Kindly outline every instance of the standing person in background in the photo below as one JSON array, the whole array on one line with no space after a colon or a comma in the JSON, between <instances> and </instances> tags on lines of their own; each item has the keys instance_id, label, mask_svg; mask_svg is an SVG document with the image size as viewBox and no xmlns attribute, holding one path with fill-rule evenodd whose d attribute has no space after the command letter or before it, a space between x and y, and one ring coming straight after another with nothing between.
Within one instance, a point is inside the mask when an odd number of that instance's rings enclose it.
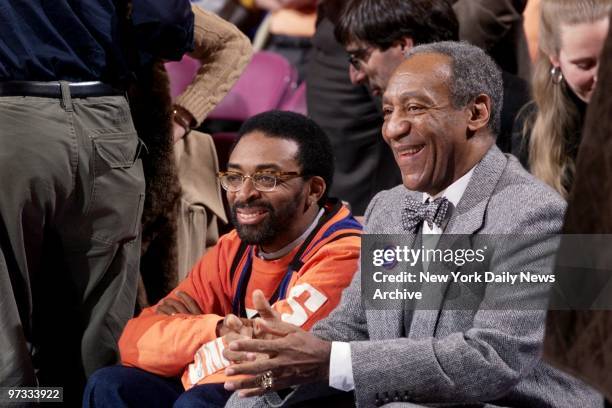
<instances>
[{"instance_id":1,"label":"standing person in background","mask_svg":"<svg viewBox=\"0 0 612 408\"><path fill-rule=\"evenodd\" d=\"M263 33L259 33L254 40L256 50L258 46L258 37L265 39L261 45L264 50L273 52L282 55L298 70L299 82L305 79L305 70L308 56L311 46L311 38L315 31L316 11L317 0L239 0L245 8L264 10L270 13L268 17L262 24Z\"/></svg>"},{"instance_id":2,"label":"standing person in background","mask_svg":"<svg viewBox=\"0 0 612 408\"><path fill-rule=\"evenodd\" d=\"M542 0L539 45L539 50L532 84L535 104L526 106L523 114L528 117L525 128L514 131L513 152L532 173L559 192L562 196L567 197L573 183L576 159L581 138L581 133L586 109L596 84L599 59L609 27L609 13L612 8L612 0Z\"/></svg>"},{"instance_id":3,"label":"standing person in background","mask_svg":"<svg viewBox=\"0 0 612 408\"><path fill-rule=\"evenodd\" d=\"M531 81L531 63L527 41L523 26L523 13L527 5L527 0L453 0L453 6L460 24L460 38L484 49L493 58L503 71L527 81Z\"/></svg>"},{"instance_id":4,"label":"standing person in background","mask_svg":"<svg viewBox=\"0 0 612 408\"><path fill-rule=\"evenodd\" d=\"M319 2L317 28L312 40L313 46L307 69L307 103L309 115L323 128L330 138L336 159L335 181L331 194L350 203L354 214L359 215L363 214L371 198L380 191L391 188L401 183L401 175L394 162L392 153L381 136L382 116L379 99L372 97L365 86L352 84L348 74L348 56L342 46L334 36L334 28L346 0L323 0Z\"/></svg>"},{"instance_id":5,"label":"standing person in background","mask_svg":"<svg viewBox=\"0 0 612 408\"><path fill-rule=\"evenodd\" d=\"M527 0L453 0L453 7L459 22L459 38L463 41L467 41L485 50L502 69L504 88L504 99L500 132L497 143L503 152L511 152L514 126L523 126L522 118L519 114L523 106L532 100L530 85L531 79L531 62L523 21L523 13L527 5Z\"/></svg>"},{"instance_id":6,"label":"standing person in background","mask_svg":"<svg viewBox=\"0 0 612 408\"><path fill-rule=\"evenodd\" d=\"M125 93L130 82L159 58L178 59L193 47L193 15L187 0L171 0L161 4L148 0L133 0L128 8L123 2L92 0L69 1L58 0L53 2L11 2L0 8L0 170L3 177L0 212L0 386L64 386L64 401L77 404L86 376L97 368L117 362L116 341L124 324L133 313L140 249L139 225L145 186L140 155L142 147L134 129ZM125 54L126 44L138 51L135 55Z\"/></svg>"}]
</instances>

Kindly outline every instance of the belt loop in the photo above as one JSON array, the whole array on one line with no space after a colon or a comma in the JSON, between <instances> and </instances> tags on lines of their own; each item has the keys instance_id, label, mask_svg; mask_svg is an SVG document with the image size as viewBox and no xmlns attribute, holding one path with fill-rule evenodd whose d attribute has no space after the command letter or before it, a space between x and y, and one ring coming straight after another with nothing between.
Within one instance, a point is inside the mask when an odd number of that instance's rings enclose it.
<instances>
[{"instance_id":1,"label":"belt loop","mask_svg":"<svg viewBox=\"0 0 612 408\"><path fill-rule=\"evenodd\" d=\"M68 112L72 112L73 110L72 100L70 92L69 83L66 81L59 81L60 84L62 101L61 103L63 108Z\"/></svg>"}]
</instances>

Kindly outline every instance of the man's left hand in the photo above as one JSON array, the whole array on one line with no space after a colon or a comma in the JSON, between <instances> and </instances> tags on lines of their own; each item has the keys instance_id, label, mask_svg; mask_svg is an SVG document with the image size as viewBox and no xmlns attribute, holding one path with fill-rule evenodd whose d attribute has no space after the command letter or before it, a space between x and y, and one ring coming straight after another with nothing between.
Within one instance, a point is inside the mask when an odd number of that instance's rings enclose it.
<instances>
[{"instance_id":1,"label":"man's left hand","mask_svg":"<svg viewBox=\"0 0 612 408\"><path fill-rule=\"evenodd\" d=\"M262 319L258 319L257 324L261 326L261 330L273 334L285 336L272 340L239 340L232 342L229 346L230 352L239 352L246 353L246 359L250 361L230 366L226 370L226 375L230 376L242 374L247 374L253 376L245 379L225 381L225 388L231 391L240 390L239 397L249 397L262 395L267 392L286 388L295 385L328 379L331 348L331 342L325 341L293 325L282 322L267 322ZM268 354L270 358L253 361L258 354ZM265 387L265 376L271 379Z\"/></svg>"},{"instance_id":2,"label":"man's left hand","mask_svg":"<svg viewBox=\"0 0 612 408\"><path fill-rule=\"evenodd\" d=\"M193 298L186 293L181 291L176 291L177 300L169 297L160 301L155 310L157 314L169 315L184 314L199 315L203 313L198 304Z\"/></svg>"}]
</instances>

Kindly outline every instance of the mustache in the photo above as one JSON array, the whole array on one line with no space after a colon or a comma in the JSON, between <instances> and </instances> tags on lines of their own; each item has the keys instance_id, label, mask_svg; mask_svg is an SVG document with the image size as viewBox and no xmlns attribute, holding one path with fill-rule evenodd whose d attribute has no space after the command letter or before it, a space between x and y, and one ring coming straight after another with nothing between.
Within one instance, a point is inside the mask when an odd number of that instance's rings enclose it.
<instances>
[{"instance_id":1,"label":"mustache","mask_svg":"<svg viewBox=\"0 0 612 408\"><path fill-rule=\"evenodd\" d=\"M262 207L265 208L271 212L273 212L273 208L271 204L269 202L261 200L256 200L258 201L244 202L235 202L231 209L234 211L237 209L242 208Z\"/></svg>"}]
</instances>

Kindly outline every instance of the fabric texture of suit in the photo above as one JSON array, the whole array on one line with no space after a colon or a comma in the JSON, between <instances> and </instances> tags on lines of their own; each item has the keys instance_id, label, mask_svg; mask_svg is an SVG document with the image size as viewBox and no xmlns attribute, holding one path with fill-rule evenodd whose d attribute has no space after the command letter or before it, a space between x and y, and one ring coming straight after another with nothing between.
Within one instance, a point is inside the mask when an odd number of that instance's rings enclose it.
<instances>
[{"instance_id":1,"label":"fabric texture of suit","mask_svg":"<svg viewBox=\"0 0 612 408\"><path fill-rule=\"evenodd\" d=\"M403 310L364 310L361 292L361 275L358 271L351 285L344 292L339 306L326 318L313 327L313 333L324 339L350 342L356 404L360 407L378 406L398 400L421 404L493 407L601 407L603 403L600 395L582 383L540 361L545 311L497 310L445 310L443 298L439 310L416 310L409 315ZM526 172L514 157L505 155L494 145L477 166L462 198L452 214L445 229L445 234L553 234L560 232L565 206L563 200L552 190ZM401 215L405 195L419 200L423 193L408 191L403 185L376 195L366 211L366 234L403 234ZM320 392L332 392L325 384L311 384L298 388L283 401L274 392L262 398L240 400L234 396L227 406L259 406L289 404L318 396ZM553 255L542 252L541 246L536 245L521 252L522 258L534 263ZM482 301L496 301L487 298Z\"/></svg>"}]
</instances>

